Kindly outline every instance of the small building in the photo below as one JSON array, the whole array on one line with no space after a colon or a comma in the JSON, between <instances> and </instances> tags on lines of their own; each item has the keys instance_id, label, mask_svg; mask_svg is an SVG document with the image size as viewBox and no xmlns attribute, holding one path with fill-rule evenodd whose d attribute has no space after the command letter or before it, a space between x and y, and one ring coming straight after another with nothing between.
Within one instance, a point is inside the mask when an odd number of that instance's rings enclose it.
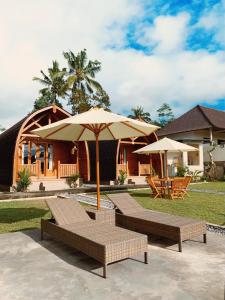
<instances>
[{"instance_id":1,"label":"small building","mask_svg":"<svg viewBox=\"0 0 225 300\"><path fill-rule=\"evenodd\" d=\"M68 112L54 105L31 113L13 126L0 135L0 186L6 188L11 186L15 186L18 179L18 172L24 168L28 169L31 175L32 183L31 189L37 190L41 182L45 187L48 181L54 182L55 189L64 186L60 182L69 176L78 172L85 182L95 181L95 142L77 142L59 141L43 139L31 133L34 129L66 118L72 116ZM157 135L154 133L149 136L132 139L127 139L112 141L101 141L99 146L100 150L100 173L102 182L108 182L117 178L119 174L120 170L126 170L129 179L140 178L150 173L154 169L157 173L161 174L161 160L160 156L156 154L151 157L144 155L137 155L132 152L141 147L157 140Z\"/></svg>"},{"instance_id":2,"label":"small building","mask_svg":"<svg viewBox=\"0 0 225 300\"><path fill-rule=\"evenodd\" d=\"M212 153L215 162L218 170L218 176L222 177L224 173L225 157L225 112L197 105L197 106L190 110L161 129L156 133L160 137L164 137L166 136L170 138L190 145L196 147L199 151L194 152L174 153L169 153L168 156L170 174L174 174L176 171L176 166L179 165L187 166L193 172L197 170L203 172L205 166L209 164L210 160L209 151L212 147L213 143L217 145Z\"/></svg>"}]
</instances>

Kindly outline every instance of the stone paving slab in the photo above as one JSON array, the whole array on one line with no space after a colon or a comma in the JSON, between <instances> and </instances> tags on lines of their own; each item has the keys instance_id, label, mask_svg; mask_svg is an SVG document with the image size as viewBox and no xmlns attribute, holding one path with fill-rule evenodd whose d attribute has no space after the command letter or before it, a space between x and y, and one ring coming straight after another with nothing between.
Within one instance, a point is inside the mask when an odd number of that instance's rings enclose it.
<instances>
[{"instance_id":1,"label":"stone paving slab","mask_svg":"<svg viewBox=\"0 0 225 300\"><path fill-rule=\"evenodd\" d=\"M205 245L200 241L188 241L184 243L183 253L177 252L177 245L172 245L165 241L159 240L150 241L149 250L150 257L148 266L142 263L142 256L112 264L108 268L108 278L104 279L97 275L102 275L102 268L96 261L81 253L49 238L40 242L40 230L34 230L28 231L0 234L0 264L1 268L0 277L0 300L81 300L102 300L128 300L162 299L177 300L193 299L204 300L224 300L225 266L225 237L211 233L207 234L209 243Z\"/></svg>"}]
</instances>

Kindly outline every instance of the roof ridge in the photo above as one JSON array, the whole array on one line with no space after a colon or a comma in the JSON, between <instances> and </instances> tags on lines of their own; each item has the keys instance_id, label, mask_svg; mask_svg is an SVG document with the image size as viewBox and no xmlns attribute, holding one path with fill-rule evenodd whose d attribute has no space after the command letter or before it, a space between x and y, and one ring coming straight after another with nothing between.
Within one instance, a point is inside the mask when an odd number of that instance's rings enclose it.
<instances>
[{"instance_id":1,"label":"roof ridge","mask_svg":"<svg viewBox=\"0 0 225 300\"><path fill-rule=\"evenodd\" d=\"M207 120L212 126L214 126L216 125L211 122L211 121L207 116L204 111L204 107L205 109L206 107L199 105L196 106Z\"/></svg>"}]
</instances>

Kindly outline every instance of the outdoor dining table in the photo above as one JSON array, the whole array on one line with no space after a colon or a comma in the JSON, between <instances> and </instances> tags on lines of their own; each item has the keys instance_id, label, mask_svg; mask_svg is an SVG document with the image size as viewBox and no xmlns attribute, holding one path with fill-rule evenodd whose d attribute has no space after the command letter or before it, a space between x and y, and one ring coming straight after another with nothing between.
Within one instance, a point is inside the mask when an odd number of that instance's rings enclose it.
<instances>
[{"instance_id":1,"label":"outdoor dining table","mask_svg":"<svg viewBox=\"0 0 225 300\"><path fill-rule=\"evenodd\" d=\"M174 180L174 178L164 177L166 178L160 178L156 180L160 181L161 185L161 187L164 187L168 195L169 195L169 192L172 186L172 184Z\"/></svg>"}]
</instances>

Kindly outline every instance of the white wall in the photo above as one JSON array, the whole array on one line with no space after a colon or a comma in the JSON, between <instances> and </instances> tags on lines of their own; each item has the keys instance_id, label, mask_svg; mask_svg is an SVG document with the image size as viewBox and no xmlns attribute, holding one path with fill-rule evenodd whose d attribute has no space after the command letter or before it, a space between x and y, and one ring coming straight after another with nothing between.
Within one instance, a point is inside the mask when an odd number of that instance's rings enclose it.
<instances>
[{"instance_id":1,"label":"white wall","mask_svg":"<svg viewBox=\"0 0 225 300\"><path fill-rule=\"evenodd\" d=\"M194 131L190 132L173 134L174 135L169 135L169 138L176 140L182 140L183 142L191 145L197 143L199 146L199 150L200 160L199 165L193 166L188 166L190 170L195 171L193 170L198 170L203 171L204 169L204 162L208 162L209 160L209 156L207 151L210 147L210 145L208 144L203 144L203 139L206 138L210 138L210 134L209 130L197 130L199 131ZM217 146L215 150L213 152L213 157L215 162L223 162L223 160L225 164L225 146L223 149L221 146ZM213 132L213 140L217 142L218 139L225 140L225 133L221 133ZM188 165L187 154L184 153L183 158L183 163L184 165ZM170 156L170 157L171 161L173 155Z\"/></svg>"}]
</instances>

